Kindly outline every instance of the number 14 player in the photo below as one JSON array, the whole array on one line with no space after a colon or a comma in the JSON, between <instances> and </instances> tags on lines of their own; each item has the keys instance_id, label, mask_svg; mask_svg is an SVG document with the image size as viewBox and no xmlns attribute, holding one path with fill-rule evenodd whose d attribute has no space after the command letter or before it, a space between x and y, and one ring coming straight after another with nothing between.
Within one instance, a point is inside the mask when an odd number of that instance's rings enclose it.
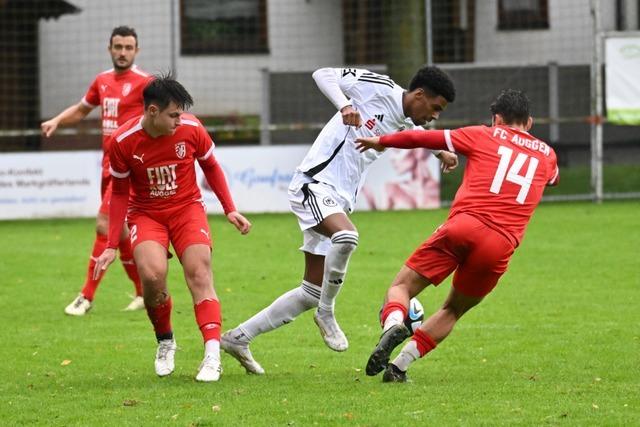
<instances>
[{"instance_id":1,"label":"number 14 player","mask_svg":"<svg viewBox=\"0 0 640 427\"><path fill-rule=\"evenodd\" d=\"M528 98L520 91L504 90L491 105L492 126L471 126L455 130L407 131L378 137L358 138L357 145L361 152L371 148L381 152L387 147L445 149L465 155L467 159L463 180L454 200L448 219L409 258L399 272L387 292L381 318L383 333L366 366L366 374L372 376L384 371L383 382L405 382L408 365L431 351L447 337L460 317L490 293L506 270L510 258L522 239L527 225L543 194L545 186L558 184L559 172L555 154L552 148L527 132L532 125ZM453 286L443 306L425 321L395 359L389 364L391 352L411 334L403 324L410 299L432 283L435 287L453 272Z\"/></svg>"}]
</instances>

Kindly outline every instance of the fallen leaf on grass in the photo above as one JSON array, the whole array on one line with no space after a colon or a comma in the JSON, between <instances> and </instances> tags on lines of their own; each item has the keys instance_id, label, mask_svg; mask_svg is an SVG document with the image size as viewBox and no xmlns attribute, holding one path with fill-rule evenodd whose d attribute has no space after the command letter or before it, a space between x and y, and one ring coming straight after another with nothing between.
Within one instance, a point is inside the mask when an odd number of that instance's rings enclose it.
<instances>
[{"instance_id":1,"label":"fallen leaf on grass","mask_svg":"<svg viewBox=\"0 0 640 427\"><path fill-rule=\"evenodd\" d=\"M125 399L123 402L123 406L127 406L130 407L135 406L140 402L134 399Z\"/></svg>"},{"instance_id":2,"label":"fallen leaf on grass","mask_svg":"<svg viewBox=\"0 0 640 427\"><path fill-rule=\"evenodd\" d=\"M61 366L66 366L72 363L72 361L67 359L66 359L61 362Z\"/></svg>"},{"instance_id":3,"label":"fallen leaf on grass","mask_svg":"<svg viewBox=\"0 0 640 427\"><path fill-rule=\"evenodd\" d=\"M219 412L221 409L220 405L213 405L212 407L212 411L215 412Z\"/></svg>"}]
</instances>

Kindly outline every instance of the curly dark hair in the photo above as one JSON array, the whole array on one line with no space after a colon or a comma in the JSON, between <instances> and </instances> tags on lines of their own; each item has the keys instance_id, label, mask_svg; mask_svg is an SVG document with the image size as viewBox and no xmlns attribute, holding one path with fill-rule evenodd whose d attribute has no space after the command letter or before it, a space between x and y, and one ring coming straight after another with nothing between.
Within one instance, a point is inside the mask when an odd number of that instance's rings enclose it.
<instances>
[{"instance_id":1,"label":"curly dark hair","mask_svg":"<svg viewBox=\"0 0 640 427\"><path fill-rule=\"evenodd\" d=\"M455 86L449 75L439 68L434 66L425 66L418 70L412 79L409 86L409 90L412 91L420 87L430 94L435 96L440 95L445 98L449 103L454 102L456 95Z\"/></svg>"},{"instance_id":2,"label":"curly dark hair","mask_svg":"<svg viewBox=\"0 0 640 427\"><path fill-rule=\"evenodd\" d=\"M109 40L109 46L113 45L112 44L113 38L116 36L123 36L121 37L133 36L135 40L136 44L136 48L138 45L138 37L136 31L132 27L126 26L118 26L113 29Z\"/></svg>"},{"instance_id":3,"label":"curly dark hair","mask_svg":"<svg viewBox=\"0 0 640 427\"><path fill-rule=\"evenodd\" d=\"M152 82L148 83L143 92L144 105L146 109L149 105L154 104L158 106L161 111L169 106L170 102L174 102L179 107L184 110L190 108L194 103L192 97L188 92L174 77L172 72L154 75Z\"/></svg>"},{"instance_id":4,"label":"curly dark hair","mask_svg":"<svg viewBox=\"0 0 640 427\"><path fill-rule=\"evenodd\" d=\"M491 115L499 114L504 120L506 124L526 124L530 116L530 101L524 92L512 89L505 89L499 94L490 106Z\"/></svg>"}]
</instances>

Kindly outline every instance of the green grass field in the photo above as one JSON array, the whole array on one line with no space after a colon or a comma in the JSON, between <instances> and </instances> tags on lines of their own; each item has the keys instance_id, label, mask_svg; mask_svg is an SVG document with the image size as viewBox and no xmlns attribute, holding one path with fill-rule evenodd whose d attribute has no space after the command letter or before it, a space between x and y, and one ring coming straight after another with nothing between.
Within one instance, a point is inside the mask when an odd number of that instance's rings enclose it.
<instances>
[{"instance_id":1,"label":"green grass field","mask_svg":"<svg viewBox=\"0 0 640 427\"><path fill-rule=\"evenodd\" d=\"M309 311L290 325L256 339L251 349L267 371L266 377L248 376L232 358L223 355L224 375L218 384L198 384L193 379L202 356L202 342L178 262L171 260L170 285L174 298L173 324L180 350L176 356L176 371L170 378L158 379L153 372L154 335L144 312L122 312L132 290L120 266L114 264L98 292L93 310L84 318L65 317L63 310L80 288L93 235L91 220L65 220L0 222L0 293L1 309L0 425L174 425L178 426L275 425L637 425L640 421L640 291L639 222L640 202L594 204L584 203L546 204L540 207L502 282L486 300L464 317L446 342L410 369L411 384L385 384L364 374L364 365L379 335L377 316L384 290L408 254L446 217L446 210L356 214L353 218L361 233L360 247L352 259L346 284L337 302L337 315L350 340L350 350L339 355L324 346ZM300 281L303 257L297 250L301 239L293 215L250 215L255 227L250 235L241 237L220 217L210 218L216 241L213 261L217 287L223 306L225 329L233 327ZM430 313L442 302L450 286L448 280L437 289L429 288L419 298Z\"/></svg>"}]
</instances>

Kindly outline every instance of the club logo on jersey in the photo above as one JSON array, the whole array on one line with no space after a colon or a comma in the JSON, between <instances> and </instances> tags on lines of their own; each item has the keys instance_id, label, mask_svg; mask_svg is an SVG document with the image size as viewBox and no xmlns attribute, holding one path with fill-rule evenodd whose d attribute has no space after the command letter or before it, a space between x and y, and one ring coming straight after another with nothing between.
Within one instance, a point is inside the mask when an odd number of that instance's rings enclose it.
<instances>
[{"instance_id":1,"label":"club logo on jersey","mask_svg":"<svg viewBox=\"0 0 640 427\"><path fill-rule=\"evenodd\" d=\"M147 168L147 175L149 180L150 198L167 198L176 194L178 186L177 184L176 171L177 164L169 164L171 165L166 165Z\"/></svg>"},{"instance_id":2,"label":"club logo on jersey","mask_svg":"<svg viewBox=\"0 0 640 427\"><path fill-rule=\"evenodd\" d=\"M123 96L127 96L131 91L132 87L131 83L125 83L122 88L122 94Z\"/></svg>"},{"instance_id":3,"label":"club logo on jersey","mask_svg":"<svg viewBox=\"0 0 640 427\"><path fill-rule=\"evenodd\" d=\"M328 197L324 197L322 201L325 206L329 207L333 207L337 206L337 203L331 198L327 196Z\"/></svg>"},{"instance_id":4,"label":"club logo on jersey","mask_svg":"<svg viewBox=\"0 0 640 427\"><path fill-rule=\"evenodd\" d=\"M185 142L180 142L176 144L175 145L175 151L178 158L183 159L186 155L186 146Z\"/></svg>"}]
</instances>

